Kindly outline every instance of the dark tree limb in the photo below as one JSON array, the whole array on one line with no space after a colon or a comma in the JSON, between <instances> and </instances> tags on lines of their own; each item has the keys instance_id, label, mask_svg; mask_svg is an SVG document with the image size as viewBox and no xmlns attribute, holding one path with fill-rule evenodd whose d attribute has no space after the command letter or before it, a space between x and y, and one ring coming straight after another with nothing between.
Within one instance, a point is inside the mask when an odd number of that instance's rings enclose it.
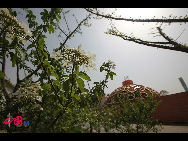
<instances>
[{"instance_id":1,"label":"dark tree limb","mask_svg":"<svg viewBox=\"0 0 188 141\"><path fill-rule=\"evenodd\" d=\"M9 99L13 98L12 97L10 93L8 91L6 85L5 79L6 73L5 74L6 60L6 50L4 45L2 48L3 56L2 69L3 74L4 72L4 76L1 80L2 86L2 91L6 94ZM7 33L3 33L3 38L5 38L6 34Z\"/></svg>"},{"instance_id":2,"label":"dark tree limb","mask_svg":"<svg viewBox=\"0 0 188 141\"><path fill-rule=\"evenodd\" d=\"M146 41L133 37L128 36L120 32L115 28L115 31L114 29L110 29L107 33L108 34L114 35L120 37L125 40L131 41L140 44L145 45L147 46L160 48L172 50L179 51L183 52L188 53L188 47L187 45L183 45L178 43L174 40L166 35L159 26L157 29L161 37L162 36L165 40L166 38L167 42L158 42ZM94 15L109 19L115 20L119 20L135 22L154 22L159 23L157 22L166 23L173 23L184 22L184 23L188 22L188 19L186 15L183 19L148 19L131 19L116 17L111 16L113 15L108 14L106 15L102 14L98 11L93 9L87 8L85 8L85 10Z\"/></svg>"},{"instance_id":3,"label":"dark tree limb","mask_svg":"<svg viewBox=\"0 0 188 141\"><path fill-rule=\"evenodd\" d=\"M125 40L134 42L140 44L152 47L156 47L159 48L173 50L175 51L179 51L183 52L188 53L188 47L184 45L182 45L174 41L164 33L163 33L161 28L157 27L157 28L159 31L160 35L168 41L169 42L154 42L146 41L133 37L128 36L124 34L110 29L107 33L108 34L114 35L118 37L120 37ZM171 47L172 46L174 47Z\"/></svg>"},{"instance_id":4,"label":"dark tree limb","mask_svg":"<svg viewBox=\"0 0 188 141\"><path fill-rule=\"evenodd\" d=\"M185 23L188 22L188 18L178 19L130 19L126 18L114 17L110 15L105 15L101 14L97 11L98 12L94 12L94 10L87 8L85 8L87 11L97 16L100 16L104 18L116 20L120 20L134 22L157 22L166 23L185 22Z\"/></svg>"},{"instance_id":5,"label":"dark tree limb","mask_svg":"<svg viewBox=\"0 0 188 141\"><path fill-rule=\"evenodd\" d=\"M162 29L159 27L157 27L158 30L160 35L167 40L170 44L174 45L174 47L183 47L183 45L176 43L178 42L173 41L173 39L169 37L163 32L162 33Z\"/></svg>"}]
</instances>

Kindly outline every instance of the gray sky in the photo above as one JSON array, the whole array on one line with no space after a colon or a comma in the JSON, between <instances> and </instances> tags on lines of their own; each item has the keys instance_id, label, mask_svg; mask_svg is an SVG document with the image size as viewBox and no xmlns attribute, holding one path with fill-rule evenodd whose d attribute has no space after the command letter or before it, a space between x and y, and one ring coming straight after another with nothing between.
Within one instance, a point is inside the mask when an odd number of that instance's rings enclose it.
<instances>
[{"instance_id":1,"label":"gray sky","mask_svg":"<svg viewBox=\"0 0 188 141\"><path fill-rule=\"evenodd\" d=\"M82 26L82 35L76 33L75 37L68 41L67 44L71 47L77 47L81 44L86 53L90 50L91 51L96 54L96 59L97 71L93 70L89 70L88 74L91 78L92 82L103 80L104 76L104 73L100 73L99 69L103 62L107 62L110 58L116 65L115 73L118 75L114 77L113 81L109 80L108 84L108 88L105 89L105 93L109 94L117 88L122 86L122 82L124 81L124 77L129 76L129 79L133 80L133 83L150 87L159 92L162 90L167 90L171 94L181 92L185 91L184 90L179 81L178 77L183 77L184 81L188 84L188 67L187 62L188 58L188 54L183 52L160 49L149 47L124 40L120 38L110 35L104 34L110 26L110 21L106 19L102 19L98 20L94 19L90 19L89 22L93 25L89 27ZM151 41L166 41L161 37L153 37L154 35L148 33L157 32L156 27L160 26L160 24L152 23L136 23L121 21L115 21L113 22L119 30L130 35L131 33L136 37L146 40ZM115 11L119 14L126 18L132 17L137 18L149 18L154 17L160 18L163 16L169 17L170 13L174 16L183 16L188 15L188 9L180 9L176 8L164 9L131 9L133 8L123 9L122 8ZM178 38L177 42L188 43L187 36L188 38L188 29L187 24L182 23L182 25L176 23L169 25L163 23L161 27L166 34L174 39ZM66 17L71 29L74 29L76 25L75 19L71 15L74 13L79 21L86 17L87 12L83 9L70 9L70 17ZM59 41L55 35L49 35L48 33L47 37L48 37L45 41L47 44L49 52L52 52L55 48L59 47ZM11 64L12 63L8 62L6 70L8 78L9 76L15 84L16 72L16 68L11 69ZM35 9L34 14L39 15L42 9ZM22 19L26 24L27 22L22 16L18 17L18 18L21 23ZM111 9L101 9L106 13L111 11ZM183 34L179 37L183 30L184 30ZM62 22L62 27L65 26Z\"/></svg>"}]
</instances>

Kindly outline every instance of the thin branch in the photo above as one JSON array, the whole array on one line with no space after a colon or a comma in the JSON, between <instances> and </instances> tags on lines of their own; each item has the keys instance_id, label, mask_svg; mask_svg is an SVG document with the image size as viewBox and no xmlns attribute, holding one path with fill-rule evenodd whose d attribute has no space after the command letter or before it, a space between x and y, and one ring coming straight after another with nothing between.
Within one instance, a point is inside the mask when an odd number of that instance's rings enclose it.
<instances>
[{"instance_id":1,"label":"thin branch","mask_svg":"<svg viewBox=\"0 0 188 141\"><path fill-rule=\"evenodd\" d=\"M163 32L162 33L162 29L159 27L157 27L158 31L159 31L160 35L168 41L169 41L169 44L171 44L175 47L179 47L177 48L182 47L183 47L183 45L176 43L178 42L173 41L173 39L169 37Z\"/></svg>"},{"instance_id":2,"label":"thin branch","mask_svg":"<svg viewBox=\"0 0 188 141\"><path fill-rule=\"evenodd\" d=\"M63 16L63 17L65 21L67 28L70 34L70 29L67 22L65 15L64 13Z\"/></svg>"},{"instance_id":3,"label":"thin branch","mask_svg":"<svg viewBox=\"0 0 188 141\"><path fill-rule=\"evenodd\" d=\"M37 71L41 68L42 64L39 64L36 69L36 70L32 72L24 78L25 79L19 80L18 77L19 77L17 73L17 82L17 83L15 87L14 88L13 93L15 93L18 89L22 81L23 83L25 80L30 78L31 76L32 78L32 75L37 73ZM17 71L18 74L20 72Z\"/></svg>"},{"instance_id":4,"label":"thin branch","mask_svg":"<svg viewBox=\"0 0 188 141\"><path fill-rule=\"evenodd\" d=\"M16 60L17 72L17 82L18 84L20 80L19 73L19 67L18 60ZM16 54L17 56L17 51Z\"/></svg>"},{"instance_id":5,"label":"thin branch","mask_svg":"<svg viewBox=\"0 0 188 141\"><path fill-rule=\"evenodd\" d=\"M113 33L112 31L108 34L114 35L118 37L120 37L125 40L131 41L139 44L145 45L147 46L160 48L172 50L179 51L183 52L188 53L188 48L183 46L183 45L177 43L175 44L170 39L165 36L165 38L166 38L171 42L166 43L168 42L164 42L162 43L158 42L154 43L156 42L143 41L143 40L131 37L121 34L116 33L115 30ZM177 46L173 47L161 45L164 44L169 44L176 45L178 44L178 48ZM159 44L156 44L157 43Z\"/></svg>"},{"instance_id":6,"label":"thin branch","mask_svg":"<svg viewBox=\"0 0 188 141\"><path fill-rule=\"evenodd\" d=\"M58 26L57 26L60 31L64 33L63 34L67 37L69 36Z\"/></svg>"},{"instance_id":7,"label":"thin branch","mask_svg":"<svg viewBox=\"0 0 188 141\"><path fill-rule=\"evenodd\" d=\"M91 9L86 8L84 9L91 13L95 15L100 16L104 18L116 20L120 20L134 22L156 22L169 23L182 22L186 22L184 23L188 22L188 18L180 19L133 19L123 18L113 17L109 15L105 15L101 14L98 12L93 12L93 10Z\"/></svg>"},{"instance_id":8,"label":"thin branch","mask_svg":"<svg viewBox=\"0 0 188 141\"><path fill-rule=\"evenodd\" d=\"M90 15L90 13L86 18L81 21L78 25L66 38L64 42L60 48L59 49L61 50L68 40L77 30L82 24L82 23L88 19Z\"/></svg>"},{"instance_id":9,"label":"thin branch","mask_svg":"<svg viewBox=\"0 0 188 141\"><path fill-rule=\"evenodd\" d=\"M180 36L181 38L181 36L185 30L185 28L182 32L178 37L176 40L176 42L178 38L179 39Z\"/></svg>"}]
</instances>

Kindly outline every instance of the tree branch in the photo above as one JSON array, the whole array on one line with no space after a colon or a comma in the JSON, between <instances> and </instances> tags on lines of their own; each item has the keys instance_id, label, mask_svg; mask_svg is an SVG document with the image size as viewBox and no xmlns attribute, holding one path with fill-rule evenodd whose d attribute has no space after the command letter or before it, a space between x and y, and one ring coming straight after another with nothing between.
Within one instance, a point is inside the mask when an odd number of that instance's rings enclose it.
<instances>
[{"instance_id":1,"label":"tree branch","mask_svg":"<svg viewBox=\"0 0 188 141\"><path fill-rule=\"evenodd\" d=\"M133 37L128 36L123 34L124 33L117 33L117 32L113 30L109 30L108 34L114 35L118 37L120 37L125 40L131 41L139 44L145 45L147 46L160 48L172 50L179 51L183 52L188 53L188 47L184 46L173 41L169 37L165 35L161 32L165 39L169 41L170 42L154 42L146 41ZM171 47L164 44L174 45L173 46L175 47Z\"/></svg>"},{"instance_id":2,"label":"tree branch","mask_svg":"<svg viewBox=\"0 0 188 141\"><path fill-rule=\"evenodd\" d=\"M19 67L18 60L16 60L17 72L17 82L18 84L20 80L19 73ZM17 51L16 54L17 56Z\"/></svg>"},{"instance_id":3,"label":"tree branch","mask_svg":"<svg viewBox=\"0 0 188 141\"><path fill-rule=\"evenodd\" d=\"M4 46L2 48L3 57L2 68L2 72L4 73L4 77L1 79L2 87L2 92L3 90L10 100L12 97L11 95L8 91L6 85L5 79L6 73L5 72L6 58L6 50ZM3 37L5 40L6 33L3 33Z\"/></svg>"},{"instance_id":4,"label":"tree branch","mask_svg":"<svg viewBox=\"0 0 188 141\"><path fill-rule=\"evenodd\" d=\"M110 15L105 15L101 14L98 12L93 12L93 10L88 8L86 8L84 9L91 13L95 15L100 16L104 18L116 20L120 20L134 22L158 22L167 23L182 22L186 22L184 23L188 22L188 18L180 19L133 19L123 18L113 17Z\"/></svg>"},{"instance_id":5,"label":"tree branch","mask_svg":"<svg viewBox=\"0 0 188 141\"><path fill-rule=\"evenodd\" d=\"M55 120L52 121L50 125L49 123L47 126L48 127L46 131L49 132L50 130L55 124L60 117L63 116L63 115L66 110L68 106L71 102L72 101L71 96L72 90L74 83L74 75L73 77L74 69L74 65L73 63L72 74L72 78L70 79L72 79L71 83L72 83L71 87L71 91L68 96L68 100L65 104L64 106L65 108L60 112L59 113L55 119Z\"/></svg>"},{"instance_id":6,"label":"tree branch","mask_svg":"<svg viewBox=\"0 0 188 141\"><path fill-rule=\"evenodd\" d=\"M20 72L17 70L17 83L15 87L14 88L13 93L15 93L18 89L21 83L25 81L27 79L28 79L34 74L41 68L42 64L39 64L36 69L36 70L31 73L24 78L25 79L20 80L18 79L19 75L18 73ZM16 66L18 67L18 65ZM19 69L20 68L18 68L18 69Z\"/></svg>"},{"instance_id":7,"label":"tree branch","mask_svg":"<svg viewBox=\"0 0 188 141\"><path fill-rule=\"evenodd\" d=\"M159 31L160 35L168 41L169 41L170 44L174 45L174 47L183 47L183 45L176 43L178 42L173 41L173 39L169 37L163 32L162 33L162 29L159 27L157 27L158 31Z\"/></svg>"},{"instance_id":8,"label":"tree branch","mask_svg":"<svg viewBox=\"0 0 188 141\"><path fill-rule=\"evenodd\" d=\"M68 40L76 31L82 24L82 23L88 19L90 15L90 13L86 18L81 21L78 25L66 38L62 45L59 49L61 50ZM62 30L61 29L61 31L62 31Z\"/></svg>"}]
</instances>

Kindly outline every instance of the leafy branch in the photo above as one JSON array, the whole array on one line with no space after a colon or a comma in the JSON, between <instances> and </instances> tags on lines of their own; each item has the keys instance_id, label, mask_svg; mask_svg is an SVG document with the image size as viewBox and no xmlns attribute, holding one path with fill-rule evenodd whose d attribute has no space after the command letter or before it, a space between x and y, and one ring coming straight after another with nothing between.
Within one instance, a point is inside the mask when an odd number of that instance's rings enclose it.
<instances>
[{"instance_id":1,"label":"leafy branch","mask_svg":"<svg viewBox=\"0 0 188 141\"><path fill-rule=\"evenodd\" d=\"M76 33L77 29L80 28L80 27L84 21L85 22L90 16L90 13L86 18L82 20L72 32L68 35L58 26L58 29L66 35L66 38L59 49L61 50L65 45L68 40L69 39L71 39L69 38L73 36L72 35Z\"/></svg>"}]
</instances>

